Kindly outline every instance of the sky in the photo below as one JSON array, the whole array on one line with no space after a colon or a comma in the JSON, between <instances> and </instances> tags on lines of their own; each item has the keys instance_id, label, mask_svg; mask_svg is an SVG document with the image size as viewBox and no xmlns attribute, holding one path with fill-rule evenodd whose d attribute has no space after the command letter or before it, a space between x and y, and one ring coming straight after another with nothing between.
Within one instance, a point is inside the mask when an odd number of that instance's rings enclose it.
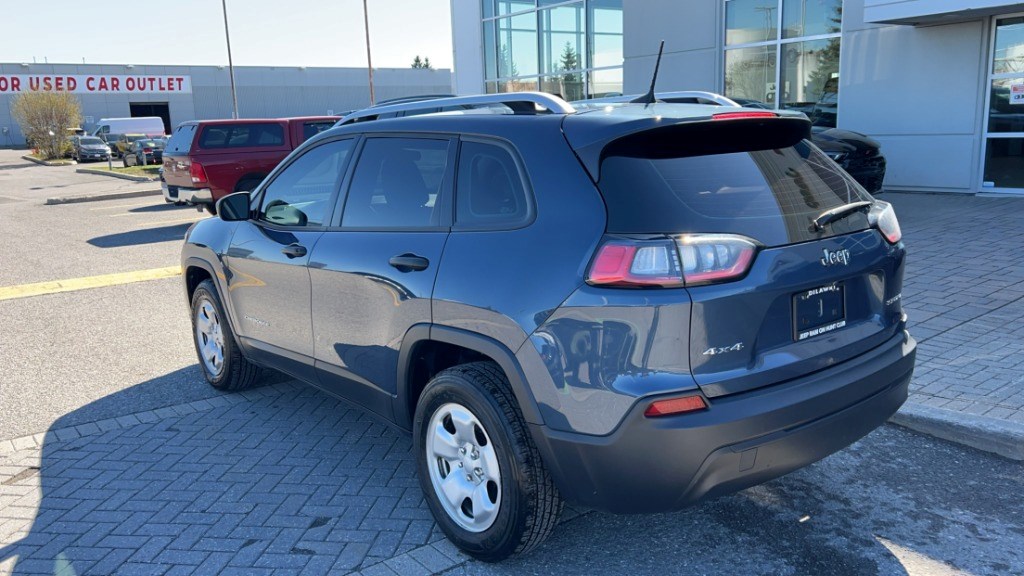
<instances>
[{"instance_id":1,"label":"sky","mask_svg":"<svg viewBox=\"0 0 1024 576\"><path fill-rule=\"evenodd\" d=\"M99 64L222 65L227 63L221 0L143 0L112 3L75 0L49 0L41 11L41 3L22 0L0 0L0 22L4 23L0 39L0 62L18 62L83 63ZM366 67L366 55L362 0L227 0L233 61L236 66L320 66ZM451 26L449 0L368 0L371 49L374 68L409 67L416 55L428 57L435 68L452 68Z\"/></svg>"}]
</instances>

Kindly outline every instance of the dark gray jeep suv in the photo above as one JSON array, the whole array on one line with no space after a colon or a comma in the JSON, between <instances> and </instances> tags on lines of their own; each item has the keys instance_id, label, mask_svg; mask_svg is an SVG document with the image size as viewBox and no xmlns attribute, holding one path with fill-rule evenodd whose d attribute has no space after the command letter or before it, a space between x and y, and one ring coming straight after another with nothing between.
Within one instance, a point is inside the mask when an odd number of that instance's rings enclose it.
<instances>
[{"instance_id":1,"label":"dark gray jeep suv","mask_svg":"<svg viewBox=\"0 0 1024 576\"><path fill-rule=\"evenodd\" d=\"M472 556L492 561L535 548L554 528L563 500L616 513L669 511L760 483L810 464L850 444L885 422L905 401L916 352L900 302L905 253L896 216L889 205L875 200L808 141L811 124L800 114L705 105L624 103L574 107L550 95L522 93L393 104L406 117L367 121L357 113L298 147L257 188L220 199L216 217L194 224L185 239L182 262L200 365L212 386L235 391L253 385L263 367L280 371L349 401L412 434L425 501L449 539ZM455 112L415 115L447 107Z\"/></svg>"}]
</instances>

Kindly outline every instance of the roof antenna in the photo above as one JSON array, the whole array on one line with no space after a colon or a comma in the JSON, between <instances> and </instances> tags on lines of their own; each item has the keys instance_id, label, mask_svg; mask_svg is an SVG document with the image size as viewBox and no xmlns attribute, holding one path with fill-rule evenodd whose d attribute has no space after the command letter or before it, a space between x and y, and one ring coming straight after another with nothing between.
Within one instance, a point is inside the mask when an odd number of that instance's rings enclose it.
<instances>
[{"instance_id":1,"label":"roof antenna","mask_svg":"<svg viewBox=\"0 0 1024 576\"><path fill-rule=\"evenodd\" d=\"M664 45L664 40L661 40L658 54L649 91L645 94L637 98L630 101L632 103L649 104L653 104L657 102L655 95L655 87Z\"/></svg>"}]
</instances>

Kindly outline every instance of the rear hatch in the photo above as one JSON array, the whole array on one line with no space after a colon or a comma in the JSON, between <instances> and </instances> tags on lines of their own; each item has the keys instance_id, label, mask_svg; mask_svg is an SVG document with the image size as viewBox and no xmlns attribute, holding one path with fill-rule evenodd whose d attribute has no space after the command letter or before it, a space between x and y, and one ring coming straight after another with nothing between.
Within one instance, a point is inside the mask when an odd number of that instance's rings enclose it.
<instances>
[{"instance_id":1,"label":"rear hatch","mask_svg":"<svg viewBox=\"0 0 1024 576\"><path fill-rule=\"evenodd\" d=\"M902 312L900 304L904 252L901 244L889 242L872 224L881 207L851 178L806 139L808 124L798 131L795 118L730 118L719 113L719 121L706 118L632 132L607 143L596 156L582 146L577 152L595 175L608 210L607 238L649 242L671 237L692 306L688 354L694 378L708 396L722 396L790 380L857 356L889 339L900 327ZM850 209L830 223L823 214L846 205ZM738 256L737 246L750 246L747 257Z\"/></svg>"}]
</instances>

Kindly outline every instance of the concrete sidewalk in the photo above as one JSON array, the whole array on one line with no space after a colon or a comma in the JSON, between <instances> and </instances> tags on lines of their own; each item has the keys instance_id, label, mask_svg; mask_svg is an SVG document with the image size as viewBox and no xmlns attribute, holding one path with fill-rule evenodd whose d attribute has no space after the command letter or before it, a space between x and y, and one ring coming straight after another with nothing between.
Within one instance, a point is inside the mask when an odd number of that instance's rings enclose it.
<instances>
[{"instance_id":1,"label":"concrete sidewalk","mask_svg":"<svg viewBox=\"0 0 1024 576\"><path fill-rule=\"evenodd\" d=\"M63 166L44 166L21 159L26 150L0 150L0 203L25 200L42 203L51 204L149 196L157 196L161 194L159 182L135 182L97 174L75 173L78 169L93 166L106 166L106 162Z\"/></svg>"},{"instance_id":2,"label":"concrete sidewalk","mask_svg":"<svg viewBox=\"0 0 1024 576\"><path fill-rule=\"evenodd\" d=\"M1017 245L1024 236L1024 198L988 198L971 196L887 193L881 198L894 204L901 223L909 254L902 302L908 314L911 334L919 341L917 364L909 401L893 422L933 435L1018 460L1024 460L1024 268Z\"/></svg>"}]
</instances>

